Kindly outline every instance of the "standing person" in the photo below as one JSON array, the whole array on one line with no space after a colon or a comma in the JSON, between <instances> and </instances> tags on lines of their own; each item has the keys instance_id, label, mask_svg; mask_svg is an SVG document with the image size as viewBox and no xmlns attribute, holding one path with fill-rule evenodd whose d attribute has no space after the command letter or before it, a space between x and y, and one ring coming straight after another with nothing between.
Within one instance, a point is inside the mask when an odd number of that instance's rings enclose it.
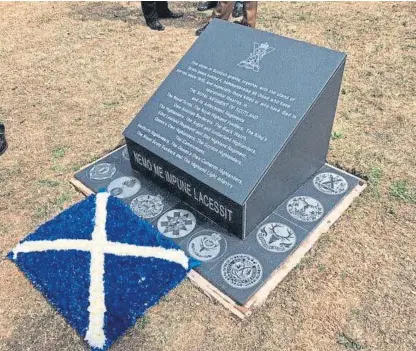
<instances>
[{"instance_id":1,"label":"standing person","mask_svg":"<svg viewBox=\"0 0 416 351\"><path fill-rule=\"evenodd\" d=\"M239 24L250 27L254 28L256 24L257 10L257 1L243 1L243 18ZM214 10L211 18L217 18L222 19L228 21L233 10L235 1L219 1L218 4ZM199 36L205 29L208 26L209 22L202 27L197 30L195 34Z\"/></svg>"},{"instance_id":2,"label":"standing person","mask_svg":"<svg viewBox=\"0 0 416 351\"><path fill-rule=\"evenodd\" d=\"M2 155L6 150L8 145L7 144L5 133L5 127L1 122L0 125L0 155Z\"/></svg>"},{"instance_id":3,"label":"standing person","mask_svg":"<svg viewBox=\"0 0 416 351\"><path fill-rule=\"evenodd\" d=\"M174 19L182 17L184 13L176 13L171 11L168 7L168 1L141 1L142 11L146 21L147 26L153 30L158 30L160 31L166 29L159 21L159 19L169 18Z\"/></svg>"}]
</instances>

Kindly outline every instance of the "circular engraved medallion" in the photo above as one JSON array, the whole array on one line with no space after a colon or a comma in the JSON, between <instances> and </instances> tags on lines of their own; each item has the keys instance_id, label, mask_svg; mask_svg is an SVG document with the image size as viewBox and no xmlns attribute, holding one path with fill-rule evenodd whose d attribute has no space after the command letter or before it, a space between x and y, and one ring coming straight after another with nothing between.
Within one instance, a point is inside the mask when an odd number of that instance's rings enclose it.
<instances>
[{"instance_id":1,"label":"circular engraved medallion","mask_svg":"<svg viewBox=\"0 0 416 351\"><path fill-rule=\"evenodd\" d=\"M162 211L164 206L162 200L164 199L159 195L155 196L151 195L140 195L133 199L130 205L131 209L138 215L145 219L149 218L153 218L159 215Z\"/></svg>"},{"instance_id":2,"label":"circular engraved medallion","mask_svg":"<svg viewBox=\"0 0 416 351\"><path fill-rule=\"evenodd\" d=\"M245 254L236 254L227 258L223 263L221 267L221 273L224 280L231 286L238 289L244 289L249 288L257 284L261 280L263 272L262 266L257 259L249 255Z\"/></svg>"},{"instance_id":3,"label":"circular engraved medallion","mask_svg":"<svg viewBox=\"0 0 416 351\"><path fill-rule=\"evenodd\" d=\"M316 221L321 218L324 212L324 209L321 203L317 200L313 198L306 196L298 196L291 198L288 202L286 207L289 214L294 218L300 221L305 222L312 222Z\"/></svg>"},{"instance_id":4,"label":"circular engraved medallion","mask_svg":"<svg viewBox=\"0 0 416 351\"><path fill-rule=\"evenodd\" d=\"M187 235L192 232L195 227L196 223L196 219L194 215L189 211L182 209L175 209L167 212L158 219L157 226L158 230L165 236L171 238L178 238L183 237Z\"/></svg>"},{"instance_id":5,"label":"circular engraved medallion","mask_svg":"<svg viewBox=\"0 0 416 351\"><path fill-rule=\"evenodd\" d=\"M259 229L257 233L257 240L262 247L267 250L273 252L282 253L288 251L293 248L296 242L296 238L295 234L293 230L287 226L280 223L273 222L262 225Z\"/></svg>"},{"instance_id":6,"label":"circular engraved medallion","mask_svg":"<svg viewBox=\"0 0 416 351\"><path fill-rule=\"evenodd\" d=\"M123 176L112 181L107 188L107 191L113 196L120 198L126 198L134 196L141 188L141 184L139 180L133 177L129 176Z\"/></svg>"},{"instance_id":7,"label":"circular engraved medallion","mask_svg":"<svg viewBox=\"0 0 416 351\"><path fill-rule=\"evenodd\" d=\"M99 180L99 181L108 179L112 177L116 172L117 170L115 165L110 163L101 163L95 165L89 170L88 175L90 179L95 180Z\"/></svg>"},{"instance_id":8,"label":"circular engraved medallion","mask_svg":"<svg viewBox=\"0 0 416 351\"><path fill-rule=\"evenodd\" d=\"M201 261L209 261L219 257L219 256L225 252L226 248L226 241L224 237L220 234L214 231L205 230L198 233L189 241L188 247L188 251L191 256Z\"/></svg>"},{"instance_id":9,"label":"circular engraved medallion","mask_svg":"<svg viewBox=\"0 0 416 351\"><path fill-rule=\"evenodd\" d=\"M127 147L124 147L123 152L122 150L122 155L124 159L129 160L129 155Z\"/></svg>"},{"instance_id":10,"label":"circular engraved medallion","mask_svg":"<svg viewBox=\"0 0 416 351\"><path fill-rule=\"evenodd\" d=\"M345 178L337 174L329 172L324 172L326 173L321 173L315 176L313 180L313 183L316 189L323 193L331 195L339 195L344 193L348 188L348 184Z\"/></svg>"}]
</instances>

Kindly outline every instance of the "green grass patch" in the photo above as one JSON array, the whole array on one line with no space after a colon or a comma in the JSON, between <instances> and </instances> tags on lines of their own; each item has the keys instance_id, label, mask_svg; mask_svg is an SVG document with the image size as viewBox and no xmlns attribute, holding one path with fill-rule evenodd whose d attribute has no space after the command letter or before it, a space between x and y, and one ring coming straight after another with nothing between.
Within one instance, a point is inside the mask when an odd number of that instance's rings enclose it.
<instances>
[{"instance_id":1,"label":"green grass patch","mask_svg":"<svg viewBox=\"0 0 416 351\"><path fill-rule=\"evenodd\" d=\"M71 170L75 172L79 171L82 167L82 165L80 164L74 164L71 168Z\"/></svg>"},{"instance_id":2,"label":"green grass patch","mask_svg":"<svg viewBox=\"0 0 416 351\"><path fill-rule=\"evenodd\" d=\"M52 200L49 200L47 204L36 207L34 215L36 218L44 220L48 218L52 212L55 212L58 208L63 211L64 207L65 206L63 205L73 198L67 193L62 193L57 197ZM48 186L50 185L45 185Z\"/></svg>"},{"instance_id":3,"label":"green grass patch","mask_svg":"<svg viewBox=\"0 0 416 351\"><path fill-rule=\"evenodd\" d=\"M370 169L368 176L368 180L370 187L370 189L374 196L378 198L380 197L380 192L379 187L383 173L381 168L377 167L374 167Z\"/></svg>"},{"instance_id":4,"label":"green grass patch","mask_svg":"<svg viewBox=\"0 0 416 351\"><path fill-rule=\"evenodd\" d=\"M137 320L137 324L139 329L144 329L146 325L148 325L150 322L150 317L146 315L144 315L144 316Z\"/></svg>"},{"instance_id":5,"label":"green grass patch","mask_svg":"<svg viewBox=\"0 0 416 351\"><path fill-rule=\"evenodd\" d=\"M318 271L319 273L320 271L320 273L325 271L325 265L324 265L320 263L317 265Z\"/></svg>"},{"instance_id":6,"label":"green grass patch","mask_svg":"<svg viewBox=\"0 0 416 351\"><path fill-rule=\"evenodd\" d=\"M71 196L67 193L62 193L61 195L54 199L53 203L56 207L57 206L62 209L64 204L71 199Z\"/></svg>"},{"instance_id":7,"label":"green grass patch","mask_svg":"<svg viewBox=\"0 0 416 351\"><path fill-rule=\"evenodd\" d=\"M416 203L416 190L410 188L407 181L405 180L399 180L397 181L392 183L390 187L390 196L391 196L397 200L402 202L411 203Z\"/></svg>"},{"instance_id":8,"label":"green grass patch","mask_svg":"<svg viewBox=\"0 0 416 351\"><path fill-rule=\"evenodd\" d=\"M370 185L377 186L380 184L380 181L382 177L382 172L381 168L377 167L373 167L375 168L371 168L368 177Z\"/></svg>"},{"instance_id":9,"label":"green grass patch","mask_svg":"<svg viewBox=\"0 0 416 351\"><path fill-rule=\"evenodd\" d=\"M62 146L57 146L52 150L52 154L53 158L57 159L62 158L65 156L66 152L66 147Z\"/></svg>"},{"instance_id":10,"label":"green grass patch","mask_svg":"<svg viewBox=\"0 0 416 351\"><path fill-rule=\"evenodd\" d=\"M103 106L106 108L114 108L119 105L119 102L117 101L111 101L107 102L103 102Z\"/></svg>"},{"instance_id":11,"label":"green grass patch","mask_svg":"<svg viewBox=\"0 0 416 351\"><path fill-rule=\"evenodd\" d=\"M302 258L300 263L297 264L295 268L301 270L305 268L309 268L310 267L313 260L314 259L310 256L306 256Z\"/></svg>"},{"instance_id":12,"label":"green grass patch","mask_svg":"<svg viewBox=\"0 0 416 351\"><path fill-rule=\"evenodd\" d=\"M337 337L337 343L343 346L348 349L353 350L360 350L364 349L364 347L356 341L354 340L350 337L343 333L339 333Z\"/></svg>"},{"instance_id":13,"label":"green grass patch","mask_svg":"<svg viewBox=\"0 0 416 351\"><path fill-rule=\"evenodd\" d=\"M46 219L48 216L49 211L49 207L48 205L44 205L36 208L35 213L35 217L39 219Z\"/></svg>"},{"instance_id":14,"label":"green grass patch","mask_svg":"<svg viewBox=\"0 0 416 351\"><path fill-rule=\"evenodd\" d=\"M50 188L55 187L57 187L60 183L57 181L46 179L42 179L44 180L39 180L39 184L42 186Z\"/></svg>"},{"instance_id":15,"label":"green grass patch","mask_svg":"<svg viewBox=\"0 0 416 351\"><path fill-rule=\"evenodd\" d=\"M60 173L64 171L64 167L62 165L54 164L51 168L51 170L55 171L53 172L58 172Z\"/></svg>"},{"instance_id":16,"label":"green grass patch","mask_svg":"<svg viewBox=\"0 0 416 351\"><path fill-rule=\"evenodd\" d=\"M22 170L19 168L6 169L2 170L0 166L1 171L2 171L0 175L0 185L3 181L5 182L12 178L17 178L22 174Z\"/></svg>"},{"instance_id":17,"label":"green grass patch","mask_svg":"<svg viewBox=\"0 0 416 351\"><path fill-rule=\"evenodd\" d=\"M331 136L331 140L335 140L344 138L344 136L342 132L339 132L335 131L333 132L332 132Z\"/></svg>"}]
</instances>

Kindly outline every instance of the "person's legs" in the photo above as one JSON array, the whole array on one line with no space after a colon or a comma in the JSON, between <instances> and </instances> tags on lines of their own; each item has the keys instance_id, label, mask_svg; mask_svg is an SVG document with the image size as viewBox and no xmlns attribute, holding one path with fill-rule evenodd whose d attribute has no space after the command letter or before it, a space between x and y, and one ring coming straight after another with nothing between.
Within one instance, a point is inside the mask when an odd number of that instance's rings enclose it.
<instances>
[{"instance_id":1,"label":"person's legs","mask_svg":"<svg viewBox=\"0 0 416 351\"><path fill-rule=\"evenodd\" d=\"M236 18L239 17L243 16L243 1L236 1L232 12L232 17Z\"/></svg>"},{"instance_id":2,"label":"person's legs","mask_svg":"<svg viewBox=\"0 0 416 351\"><path fill-rule=\"evenodd\" d=\"M168 2L166 1L157 1L156 4L156 11L159 18L162 18L167 15L170 11L168 7Z\"/></svg>"},{"instance_id":3,"label":"person's legs","mask_svg":"<svg viewBox=\"0 0 416 351\"><path fill-rule=\"evenodd\" d=\"M157 1L156 4L156 11L159 18L178 18L183 17L183 13L181 12L172 12L170 9L169 11L168 2L166 1Z\"/></svg>"},{"instance_id":4,"label":"person's legs","mask_svg":"<svg viewBox=\"0 0 416 351\"><path fill-rule=\"evenodd\" d=\"M154 30L164 30L164 26L160 23L158 19L157 6L157 2L153 1L141 1L142 11L146 21L146 23L148 27Z\"/></svg>"},{"instance_id":5,"label":"person's legs","mask_svg":"<svg viewBox=\"0 0 416 351\"><path fill-rule=\"evenodd\" d=\"M213 11L211 18L216 18L228 21L232 12L234 5L235 1L219 1L216 7Z\"/></svg>"},{"instance_id":6,"label":"person's legs","mask_svg":"<svg viewBox=\"0 0 416 351\"><path fill-rule=\"evenodd\" d=\"M217 5L212 14L211 19L216 18L229 21L227 20L229 19L233 9L235 1L219 1ZM195 34L198 36L204 31L207 26L208 26L209 22L202 27L197 30Z\"/></svg>"},{"instance_id":7,"label":"person's legs","mask_svg":"<svg viewBox=\"0 0 416 351\"><path fill-rule=\"evenodd\" d=\"M141 1L141 5L143 14L145 19L147 23L150 22L154 21L158 19L158 17L156 9L156 2L154 1Z\"/></svg>"},{"instance_id":8,"label":"person's legs","mask_svg":"<svg viewBox=\"0 0 416 351\"><path fill-rule=\"evenodd\" d=\"M244 1L243 4L243 18L241 22L242 25L245 25L250 27L255 28L256 24L257 14L257 1Z\"/></svg>"},{"instance_id":9,"label":"person's legs","mask_svg":"<svg viewBox=\"0 0 416 351\"><path fill-rule=\"evenodd\" d=\"M0 123L0 155L1 155L6 151L7 147L7 143L5 135L5 129L4 125Z\"/></svg>"},{"instance_id":10,"label":"person's legs","mask_svg":"<svg viewBox=\"0 0 416 351\"><path fill-rule=\"evenodd\" d=\"M159 18L167 18L174 19L178 18L183 17L183 13L180 12L176 13L171 11L168 7L168 2L166 1L158 1L160 2L156 2L156 10Z\"/></svg>"}]
</instances>

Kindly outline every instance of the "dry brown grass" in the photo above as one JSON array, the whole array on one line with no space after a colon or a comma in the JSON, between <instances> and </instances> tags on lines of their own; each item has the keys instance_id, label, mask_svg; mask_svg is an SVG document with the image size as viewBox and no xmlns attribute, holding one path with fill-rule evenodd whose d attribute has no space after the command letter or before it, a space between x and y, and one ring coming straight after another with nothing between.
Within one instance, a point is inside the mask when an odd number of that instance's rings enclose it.
<instances>
[{"instance_id":1,"label":"dry brown grass","mask_svg":"<svg viewBox=\"0 0 416 351\"><path fill-rule=\"evenodd\" d=\"M258 28L348 52L349 56L335 127L339 137L332 142L329 161L370 176L370 188L341 218L337 224L272 294L265 305L246 322L238 321L219 305L211 301L187 281L155 308L114 346L113 350L350 350L359 349L383 351L416 350L416 278L415 211L416 55L415 3L260 3ZM0 3L0 119L6 123L10 149L0 160L0 251L2 257L27 233L82 197L67 183L74 171L116 145L123 129L195 40L194 31L203 21L192 3L171 5L188 13L183 21L167 21L167 30L161 33L152 32L145 27L136 3ZM85 350L85 344L23 276L13 264L2 258L0 264L0 350Z\"/></svg>"}]
</instances>

